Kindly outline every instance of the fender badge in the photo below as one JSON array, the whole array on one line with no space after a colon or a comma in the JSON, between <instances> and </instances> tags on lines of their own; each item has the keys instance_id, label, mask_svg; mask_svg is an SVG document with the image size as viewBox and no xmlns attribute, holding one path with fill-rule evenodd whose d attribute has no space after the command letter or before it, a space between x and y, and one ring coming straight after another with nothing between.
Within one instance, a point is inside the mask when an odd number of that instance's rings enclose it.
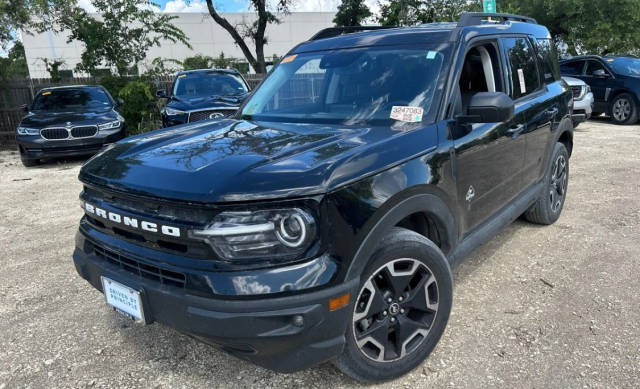
<instances>
[{"instance_id":1,"label":"fender badge","mask_svg":"<svg viewBox=\"0 0 640 389\"><path fill-rule=\"evenodd\" d=\"M473 186L470 186L466 194L466 198L465 196L466 201L471 201L475 196L475 190Z\"/></svg>"}]
</instances>

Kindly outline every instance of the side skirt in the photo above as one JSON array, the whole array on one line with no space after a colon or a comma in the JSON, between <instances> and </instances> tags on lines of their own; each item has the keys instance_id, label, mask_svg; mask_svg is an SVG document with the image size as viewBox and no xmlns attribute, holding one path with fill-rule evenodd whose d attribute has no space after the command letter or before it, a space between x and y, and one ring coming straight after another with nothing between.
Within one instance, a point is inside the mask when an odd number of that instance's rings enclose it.
<instances>
[{"instance_id":1,"label":"side skirt","mask_svg":"<svg viewBox=\"0 0 640 389\"><path fill-rule=\"evenodd\" d=\"M504 228L510 224L526 211L527 209L535 203L543 188L543 180L524 191L520 196L513 200L498 213L478 227L465 238L461 241L450 255L449 260L452 265L456 266L463 262L464 259L477 248L484 244L496 235Z\"/></svg>"}]
</instances>

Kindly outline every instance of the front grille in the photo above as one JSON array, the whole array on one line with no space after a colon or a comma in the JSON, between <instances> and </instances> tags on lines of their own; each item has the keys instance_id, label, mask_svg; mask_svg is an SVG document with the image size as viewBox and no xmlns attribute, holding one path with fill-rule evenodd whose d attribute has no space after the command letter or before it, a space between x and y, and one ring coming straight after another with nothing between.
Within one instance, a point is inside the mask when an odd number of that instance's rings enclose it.
<instances>
[{"instance_id":1,"label":"front grille","mask_svg":"<svg viewBox=\"0 0 640 389\"><path fill-rule=\"evenodd\" d=\"M575 99L579 98L582 92L582 86L571 86L571 90L573 95L574 100Z\"/></svg>"},{"instance_id":2,"label":"front grille","mask_svg":"<svg viewBox=\"0 0 640 389\"><path fill-rule=\"evenodd\" d=\"M223 117L228 117L236 111L235 109L210 109L212 110L207 110L190 112L188 118L188 122L193 122L210 119L210 115L215 114L213 113L218 113L223 115Z\"/></svg>"},{"instance_id":3,"label":"front grille","mask_svg":"<svg viewBox=\"0 0 640 389\"><path fill-rule=\"evenodd\" d=\"M57 139L65 139L69 137L69 132L64 128L46 128L48 129L43 129L41 132L41 136L46 139L54 140Z\"/></svg>"},{"instance_id":4,"label":"front grille","mask_svg":"<svg viewBox=\"0 0 640 389\"><path fill-rule=\"evenodd\" d=\"M142 262L132 258L118 254L117 252L101 247L94 244L93 246L96 256L103 260L119 267L140 277L160 282L161 284L184 288L186 283L186 279L185 274L161 268L157 266Z\"/></svg>"},{"instance_id":5,"label":"front grille","mask_svg":"<svg viewBox=\"0 0 640 389\"><path fill-rule=\"evenodd\" d=\"M91 137L97 134L97 126L80 126L78 127L74 127L71 131L71 135L75 138Z\"/></svg>"}]
</instances>

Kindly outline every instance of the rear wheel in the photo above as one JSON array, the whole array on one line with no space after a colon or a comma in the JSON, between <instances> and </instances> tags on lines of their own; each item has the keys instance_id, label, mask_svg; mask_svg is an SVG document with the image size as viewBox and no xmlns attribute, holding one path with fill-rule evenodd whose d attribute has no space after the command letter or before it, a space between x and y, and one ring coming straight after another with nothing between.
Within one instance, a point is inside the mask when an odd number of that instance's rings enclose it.
<instances>
[{"instance_id":1,"label":"rear wheel","mask_svg":"<svg viewBox=\"0 0 640 389\"><path fill-rule=\"evenodd\" d=\"M539 224L548 225L553 224L560 216L566 196L568 184L569 166L569 157L566 147L561 143L556 143L553 153L550 169L547 173L545 179L543 192L534 205L525 213L525 217L528 221Z\"/></svg>"},{"instance_id":2,"label":"rear wheel","mask_svg":"<svg viewBox=\"0 0 640 389\"><path fill-rule=\"evenodd\" d=\"M632 95L627 93L623 93L616 96L612 101L609 108L609 114L613 122L617 124L635 124L637 121L638 115L636 102Z\"/></svg>"},{"instance_id":3,"label":"rear wheel","mask_svg":"<svg viewBox=\"0 0 640 389\"><path fill-rule=\"evenodd\" d=\"M430 354L442 335L451 311L453 287L451 271L446 258L435 244L417 233L401 228L394 228L388 236L383 239L362 276L360 288L346 333L346 345L343 352L334 362L339 369L351 377L364 382L384 381L398 377L416 367Z\"/></svg>"}]
</instances>

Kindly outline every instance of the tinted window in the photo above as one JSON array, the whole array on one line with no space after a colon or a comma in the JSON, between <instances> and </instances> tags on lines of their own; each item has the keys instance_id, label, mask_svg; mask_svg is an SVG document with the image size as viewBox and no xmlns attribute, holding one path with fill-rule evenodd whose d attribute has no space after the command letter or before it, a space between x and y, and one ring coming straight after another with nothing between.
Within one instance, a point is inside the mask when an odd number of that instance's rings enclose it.
<instances>
[{"instance_id":1,"label":"tinted window","mask_svg":"<svg viewBox=\"0 0 640 389\"><path fill-rule=\"evenodd\" d=\"M566 75L582 75L582 73L584 65L584 61L572 61L570 62L565 62L561 64L560 65L560 70L561 74Z\"/></svg>"},{"instance_id":2,"label":"tinted window","mask_svg":"<svg viewBox=\"0 0 640 389\"><path fill-rule=\"evenodd\" d=\"M32 110L49 110L53 111L68 110L99 110L97 111L107 110L112 108L112 102L104 90L97 88L67 88L63 89L56 89L44 91L37 95L33 103Z\"/></svg>"},{"instance_id":3,"label":"tinted window","mask_svg":"<svg viewBox=\"0 0 640 389\"><path fill-rule=\"evenodd\" d=\"M590 76L595 74L593 73L598 70L602 70L606 73L609 73L608 72L605 68L599 61L591 60L587 62L587 66L585 74Z\"/></svg>"},{"instance_id":4,"label":"tinted window","mask_svg":"<svg viewBox=\"0 0 640 389\"><path fill-rule=\"evenodd\" d=\"M503 43L509 64L510 68L511 96L514 100L527 95L540 87L538 70L536 64L536 58L528 39L524 38L503 38Z\"/></svg>"},{"instance_id":5,"label":"tinted window","mask_svg":"<svg viewBox=\"0 0 640 389\"><path fill-rule=\"evenodd\" d=\"M214 72L193 72L191 73L185 73L178 76L174 84L173 95L179 97L204 97L218 95L229 96L242 94L248 91L242 79L239 75Z\"/></svg>"},{"instance_id":6,"label":"tinted window","mask_svg":"<svg viewBox=\"0 0 640 389\"><path fill-rule=\"evenodd\" d=\"M438 105L432 104L441 85L443 69L448 59L450 50L448 45L405 46L356 48L296 54L286 57L279 63L247 102L242 111L243 118L256 120L354 124L371 123L389 125L402 122L391 118L393 106L418 108L416 112L422 112L410 121L429 120L431 113Z\"/></svg>"},{"instance_id":7,"label":"tinted window","mask_svg":"<svg viewBox=\"0 0 640 389\"><path fill-rule=\"evenodd\" d=\"M557 59L555 47L550 39L536 39L538 60L542 67L542 72L544 83L550 83L560 79L560 74Z\"/></svg>"}]
</instances>

